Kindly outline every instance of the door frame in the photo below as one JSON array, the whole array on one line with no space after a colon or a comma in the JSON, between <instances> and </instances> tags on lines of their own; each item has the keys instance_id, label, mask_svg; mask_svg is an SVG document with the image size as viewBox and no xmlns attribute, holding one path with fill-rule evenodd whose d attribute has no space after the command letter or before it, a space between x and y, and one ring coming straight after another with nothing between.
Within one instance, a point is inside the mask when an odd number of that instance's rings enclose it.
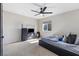
<instances>
[{"instance_id":1,"label":"door frame","mask_svg":"<svg viewBox=\"0 0 79 59\"><path fill-rule=\"evenodd\" d=\"M0 56L4 55L3 54L3 7L1 2L0 4Z\"/></svg>"}]
</instances>

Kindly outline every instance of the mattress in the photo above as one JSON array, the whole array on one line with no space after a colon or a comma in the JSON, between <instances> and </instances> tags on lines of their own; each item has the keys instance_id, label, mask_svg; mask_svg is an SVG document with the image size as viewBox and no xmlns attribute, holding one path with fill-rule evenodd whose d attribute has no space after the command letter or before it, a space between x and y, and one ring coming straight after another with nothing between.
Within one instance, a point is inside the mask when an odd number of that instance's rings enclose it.
<instances>
[{"instance_id":1,"label":"mattress","mask_svg":"<svg viewBox=\"0 0 79 59\"><path fill-rule=\"evenodd\" d=\"M74 49L78 51L79 51L79 46L74 47L76 48L72 48Z\"/></svg>"}]
</instances>

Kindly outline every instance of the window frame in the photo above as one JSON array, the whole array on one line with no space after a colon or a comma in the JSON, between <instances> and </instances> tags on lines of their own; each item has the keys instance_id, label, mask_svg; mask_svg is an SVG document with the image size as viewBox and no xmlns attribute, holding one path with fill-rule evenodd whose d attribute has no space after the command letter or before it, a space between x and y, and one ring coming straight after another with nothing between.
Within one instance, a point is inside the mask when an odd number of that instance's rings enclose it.
<instances>
[{"instance_id":1,"label":"window frame","mask_svg":"<svg viewBox=\"0 0 79 59\"><path fill-rule=\"evenodd\" d=\"M52 25L51 21L45 21L44 23L43 21L42 28L43 32L48 32L52 31ZM44 30L44 26L46 25L47 26L47 30ZM49 27L49 25L49 23L51 28L50 31L48 25Z\"/></svg>"}]
</instances>

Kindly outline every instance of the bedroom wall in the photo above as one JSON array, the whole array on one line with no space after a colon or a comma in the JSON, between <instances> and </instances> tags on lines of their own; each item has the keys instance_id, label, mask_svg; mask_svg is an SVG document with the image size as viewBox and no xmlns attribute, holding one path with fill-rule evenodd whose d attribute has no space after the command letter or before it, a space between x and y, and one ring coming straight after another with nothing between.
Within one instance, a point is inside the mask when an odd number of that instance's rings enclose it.
<instances>
[{"instance_id":1,"label":"bedroom wall","mask_svg":"<svg viewBox=\"0 0 79 59\"><path fill-rule=\"evenodd\" d=\"M35 28L35 31L37 31L37 25L35 24L37 24L35 19L24 16L12 13L11 12L3 11L3 33L4 37L3 42L5 44L7 44L20 41L21 39L21 24L23 24L23 27L28 28L26 27L31 28Z\"/></svg>"},{"instance_id":2,"label":"bedroom wall","mask_svg":"<svg viewBox=\"0 0 79 59\"><path fill-rule=\"evenodd\" d=\"M43 19L39 19L38 21L38 25L39 27L38 28L41 33L41 36L48 36L54 34L66 34L67 35L71 32L72 33L76 33L79 37L79 10L75 10L73 11L67 12L62 14L51 16ZM52 23L52 31L46 32L42 31L42 23L45 21L49 21L49 19Z\"/></svg>"}]
</instances>

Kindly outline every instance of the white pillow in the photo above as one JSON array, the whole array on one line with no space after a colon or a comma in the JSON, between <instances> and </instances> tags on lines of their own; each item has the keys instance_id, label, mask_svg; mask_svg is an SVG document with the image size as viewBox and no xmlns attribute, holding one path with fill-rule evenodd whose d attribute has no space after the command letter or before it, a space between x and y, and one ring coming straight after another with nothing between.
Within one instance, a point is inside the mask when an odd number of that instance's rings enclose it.
<instances>
[{"instance_id":1,"label":"white pillow","mask_svg":"<svg viewBox=\"0 0 79 59\"><path fill-rule=\"evenodd\" d=\"M51 36L58 38L62 37L62 35L58 34L54 34Z\"/></svg>"},{"instance_id":2,"label":"white pillow","mask_svg":"<svg viewBox=\"0 0 79 59\"><path fill-rule=\"evenodd\" d=\"M58 38L50 38L52 39L48 39L53 41L56 42L58 41Z\"/></svg>"},{"instance_id":3,"label":"white pillow","mask_svg":"<svg viewBox=\"0 0 79 59\"><path fill-rule=\"evenodd\" d=\"M79 38L78 36L75 42L76 45L79 45Z\"/></svg>"},{"instance_id":4,"label":"white pillow","mask_svg":"<svg viewBox=\"0 0 79 59\"><path fill-rule=\"evenodd\" d=\"M66 42L66 35L64 35L64 37L62 41L65 42Z\"/></svg>"}]
</instances>

